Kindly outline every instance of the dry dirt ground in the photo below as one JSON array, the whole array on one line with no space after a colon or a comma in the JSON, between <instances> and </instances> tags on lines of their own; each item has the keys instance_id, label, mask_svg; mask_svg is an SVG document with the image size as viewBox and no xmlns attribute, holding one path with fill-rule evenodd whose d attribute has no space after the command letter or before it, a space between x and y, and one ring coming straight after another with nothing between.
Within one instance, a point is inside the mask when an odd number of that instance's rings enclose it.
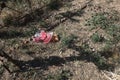
<instances>
[{"instance_id":1,"label":"dry dirt ground","mask_svg":"<svg viewBox=\"0 0 120 80\"><path fill-rule=\"evenodd\" d=\"M17 66L9 61L5 60L5 65L7 65L12 73L9 73L4 67L0 66L0 80L120 80L120 64L118 63L112 71L108 69L102 69L91 59L92 57L88 59L87 55L83 56L81 51L83 51L81 47L86 44L89 44L89 46L93 52L95 51L99 51L103 48L104 44L99 43L95 44L91 41L90 36L94 34L97 30L97 32L102 35L106 35L104 31L100 29L92 30L92 32L89 28L89 26L85 26L86 22L93 14L101 12L110 12L114 10L120 12L120 0L63 0L65 3L56 10L52 10L48 11L42 10L39 11L39 6L41 5L36 5L37 1L39 1L40 0L36 0L32 2L33 8L33 10L37 8L38 8L38 12L36 15L39 17L38 13L42 15L40 18L35 17L35 19L30 21L26 22L28 24L24 25L25 18L21 20L21 24L20 26L12 25L5 25L2 21L6 15L6 14L10 16L16 16L21 13L17 12L17 13L13 10L6 8L3 9L0 14L0 24L4 25L6 26L0 26L0 45L3 50L11 57L17 62ZM58 42L46 44L41 43L27 42L28 39L33 35L35 30L40 28L48 31L52 31L56 33L60 36L60 41ZM61 44L64 43L64 38L69 37L67 36L74 35L78 37L74 40L74 43L68 43L67 45L71 44L73 45L69 47L65 47L67 46ZM30 13L30 9L25 9L21 10L21 8L19 7L21 11L26 11L26 12ZM7 3L7 4L15 9L18 9L15 7L13 7L13 3ZM40 20L44 20L46 23L41 22ZM20 66L21 70L18 69L18 65ZM47 24L45 26L45 28L43 24ZM23 15L25 14L27 13L23 13ZM119 51L116 53L120 53ZM44 14L41 13L43 12ZM23 25L22 23L23 20Z\"/></svg>"}]
</instances>

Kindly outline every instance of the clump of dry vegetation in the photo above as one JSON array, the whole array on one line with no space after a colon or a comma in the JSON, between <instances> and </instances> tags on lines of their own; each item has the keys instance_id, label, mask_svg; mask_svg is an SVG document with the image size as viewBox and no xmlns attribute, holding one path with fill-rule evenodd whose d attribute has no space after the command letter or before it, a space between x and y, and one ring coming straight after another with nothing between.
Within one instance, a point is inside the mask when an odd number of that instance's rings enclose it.
<instances>
[{"instance_id":1,"label":"clump of dry vegetation","mask_svg":"<svg viewBox=\"0 0 120 80\"><path fill-rule=\"evenodd\" d=\"M110 11L112 12L97 13L90 18L87 22L87 25L90 26L91 30L96 29L98 29L98 31L91 36L92 41L95 42L101 42L105 44L105 45L100 52L101 52L103 56L108 58L108 56L112 58L113 58L112 60L117 62L110 62L114 65L117 63L118 65L119 61L119 58L115 58L115 60L114 60L113 55L115 55L119 56L119 50L115 50L119 48L119 47L118 43L119 45L120 35L120 24L119 26L120 22L119 24L120 19L120 15L119 12L115 11ZM100 29L104 31L106 35L102 36L99 35L99 31ZM105 36L106 38L106 39L104 38ZM109 63L109 58L108 61Z\"/></svg>"}]
</instances>

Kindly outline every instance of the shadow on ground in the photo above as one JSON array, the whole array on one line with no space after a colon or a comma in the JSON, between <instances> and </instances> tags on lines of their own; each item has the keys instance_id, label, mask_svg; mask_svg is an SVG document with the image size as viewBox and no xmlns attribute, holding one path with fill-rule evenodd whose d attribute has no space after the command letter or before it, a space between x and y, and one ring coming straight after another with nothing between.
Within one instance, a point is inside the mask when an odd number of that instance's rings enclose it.
<instances>
[{"instance_id":1,"label":"shadow on ground","mask_svg":"<svg viewBox=\"0 0 120 80\"><path fill-rule=\"evenodd\" d=\"M101 70L114 70L114 66L106 63L99 64L101 63L97 62L99 61L98 58L90 54L93 54L90 52L83 51L85 50L79 47L81 46L75 46L75 45L70 48L73 49L77 51L79 51L80 55L79 53L79 56L75 56L65 57L51 56L48 58L35 58L34 60L26 61L27 62L23 61L22 60L20 67L21 65L21 69L23 69L23 71L29 70L29 68L34 69L39 69L37 68L41 69L45 69L44 70L48 69L49 66L54 66L52 65L57 66L62 66L62 65L67 63L65 62L79 61L83 61L92 62Z\"/></svg>"},{"instance_id":2,"label":"shadow on ground","mask_svg":"<svg viewBox=\"0 0 120 80\"><path fill-rule=\"evenodd\" d=\"M0 39L6 39L19 37L24 37L25 36L22 32L12 31L14 30L10 31L0 31Z\"/></svg>"},{"instance_id":3,"label":"shadow on ground","mask_svg":"<svg viewBox=\"0 0 120 80\"><path fill-rule=\"evenodd\" d=\"M85 51L84 49L79 46L73 45L68 48L73 49L79 52L79 55L77 56L63 57L55 56L51 56L47 58L41 58L43 57L35 58L32 60L27 61L23 61L15 60L10 57L8 56L10 55L7 55L8 61L10 61L15 64L15 65L19 67L19 70L15 71L12 72L24 72L32 70L40 70L38 69L46 70L51 66L63 66L63 64L67 64L65 63L75 61L80 61L93 62L99 69L100 70L107 70L112 71L114 70L114 66L106 63L104 62L99 62L99 57L97 53L97 57L94 55L92 55L92 52Z\"/></svg>"},{"instance_id":4,"label":"shadow on ground","mask_svg":"<svg viewBox=\"0 0 120 80\"><path fill-rule=\"evenodd\" d=\"M27 24L35 22L39 22L42 27L43 28L44 28L48 31L49 31L57 27L62 23L63 23L67 20L71 20L73 22L78 22L80 21L72 17L78 16L81 17L84 12L84 10L87 6L87 4L86 4L79 9L71 11L69 11L57 14L57 16L61 16L56 18L55 17L55 21L56 21L58 22L48 23L47 24L46 19L48 19L52 16L53 12L53 8L52 10L49 9L50 5L51 4L52 4L55 2L48 4L47 7L47 8L44 6L40 8L38 8L34 10L27 14L23 14L25 15L19 17L15 17L15 19L10 18L13 20L8 20L8 24L9 23L11 24L5 26L9 26L11 25L17 27L22 27L20 26L25 27ZM3 31L5 32L0 32L0 38L6 39L9 38L14 38L18 36L23 37L25 36L24 33L20 32L12 32L12 34L9 30L8 32L6 31L7 32ZM67 3L67 2L71 2L73 0L69 0L65 1L63 0L65 4L62 5L68 4ZM57 9L58 11L60 7L63 7L61 6L58 7ZM53 7L54 8L55 6L50 6ZM60 5L59 3L58 2L59 6ZM57 4L53 4L56 5L57 5ZM90 3L89 1L88 3ZM7 25L7 22L6 23Z\"/></svg>"},{"instance_id":5,"label":"shadow on ground","mask_svg":"<svg viewBox=\"0 0 120 80\"><path fill-rule=\"evenodd\" d=\"M26 3L28 3L29 7L28 8L32 11L28 12L24 11L23 13L22 11L20 17L19 15L16 17L13 16L8 22L9 23L4 24L7 26L11 25L16 27L20 27L25 26L30 23L33 22L38 22L46 19L50 19L48 18L53 14L54 10L58 10L57 11L62 7L67 4L69 4L67 3L73 1L71 0L51 0L49 4L45 4L45 5L38 8L32 9L31 1L29 0L27 0ZM3 1L5 0L1 1L3 3L7 6L3 8L7 8L6 7L8 8L7 4L5 3L9 1L7 0ZM21 2L25 0L14 0L14 3L17 4L17 1L21 3ZM10 8L8 9L11 9L15 11L14 9ZM18 12L20 12L19 10Z\"/></svg>"},{"instance_id":6,"label":"shadow on ground","mask_svg":"<svg viewBox=\"0 0 120 80\"><path fill-rule=\"evenodd\" d=\"M80 53L79 54L78 56L62 57L55 56L51 56L47 58L41 58L43 57L32 59L34 60L25 61L21 61L12 59L7 53L3 52L0 53L0 56L4 57L9 61L10 61L15 64L15 65L19 67L20 70L16 71L19 72L17 71L23 71L23 72L25 71L37 69L42 69L47 70L49 66L62 66L68 62L77 61L85 61L92 62L101 70L113 70L114 68L114 66L112 65L110 65L104 62L99 62L99 57L101 56L96 56L92 54L95 52L87 51L83 48L81 46L77 46L73 44L73 45L68 46L68 48L72 49ZM74 22L78 22L80 21L73 18L75 16L80 16L84 13L84 9L88 6L86 5L81 8L77 10L73 11L68 11L64 13L62 13L58 14L62 16L63 17L59 17L58 22L53 24L46 24L47 28L46 28L48 31L53 29L59 25L60 24L66 21L66 20L70 20ZM25 25L31 22L40 20L40 18L44 17L44 18L46 17L46 19L50 16L52 15L45 14L44 15L44 11L40 9L37 9L29 14L24 15L23 17L18 20L18 21L22 22L21 25ZM13 33L5 32L0 32L0 38L9 38L13 37L12 38L20 36L23 36L23 34L19 32L11 32ZM47 16L45 15L49 15Z\"/></svg>"}]
</instances>

